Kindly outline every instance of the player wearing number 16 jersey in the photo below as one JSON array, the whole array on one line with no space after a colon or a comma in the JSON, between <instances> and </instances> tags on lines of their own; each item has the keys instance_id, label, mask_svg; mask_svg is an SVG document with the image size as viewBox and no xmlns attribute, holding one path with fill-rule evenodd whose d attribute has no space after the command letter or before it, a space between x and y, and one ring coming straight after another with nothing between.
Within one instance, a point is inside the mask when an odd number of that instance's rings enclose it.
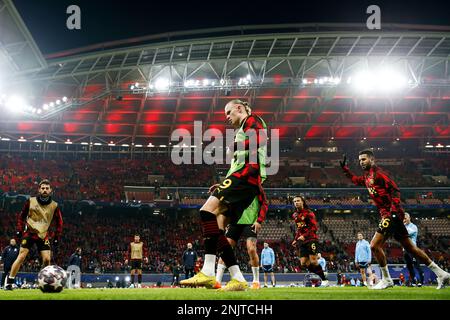
<instances>
[{"instance_id":1,"label":"player wearing number 16 jersey","mask_svg":"<svg viewBox=\"0 0 450 320\"><path fill-rule=\"evenodd\" d=\"M370 244L372 250L380 266L382 273L382 280L371 289L383 289L394 286L388 270L386 257L383 250L383 246L389 237L393 236L403 247L406 251L416 258L422 263L424 263L436 274L438 283L437 289L443 288L450 280L450 274L444 271L438 266L420 249L412 242L403 223L404 213L400 203L400 191L395 182L382 170L375 163L375 158L372 150L364 150L359 153L359 163L364 172L364 176L356 176L351 172L346 164L346 155L340 163L340 164L346 176L356 185L365 186L368 190L370 196L379 210L381 216L381 220L378 228Z\"/></svg>"},{"instance_id":2,"label":"player wearing number 16 jersey","mask_svg":"<svg viewBox=\"0 0 450 320\"><path fill-rule=\"evenodd\" d=\"M292 245L296 247L298 242L299 244L300 258L301 266L307 268L307 270L318 275L322 280L322 286L327 286L328 282L320 265L317 254L319 252L318 243L318 238L317 234L318 228L315 214L309 209L304 197L300 196L295 196L293 200L295 211L292 216L294 220L297 229Z\"/></svg>"}]
</instances>

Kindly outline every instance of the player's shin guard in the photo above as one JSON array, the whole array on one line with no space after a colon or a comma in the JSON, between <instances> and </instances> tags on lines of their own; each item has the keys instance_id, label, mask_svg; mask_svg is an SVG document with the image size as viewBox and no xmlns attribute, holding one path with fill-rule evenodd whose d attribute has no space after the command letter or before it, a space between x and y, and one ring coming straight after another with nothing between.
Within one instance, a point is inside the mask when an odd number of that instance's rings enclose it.
<instances>
[{"instance_id":1,"label":"player's shin guard","mask_svg":"<svg viewBox=\"0 0 450 320\"><path fill-rule=\"evenodd\" d=\"M209 254L216 255L217 251L217 245L220 232L217 222L217 218L214 214L207 211L202 210L200 211L202 231L204 241L205 249L205 254Z\"/></svg>"},{"instance_id":2,"label":"player's shin guard","mask_svg":"<svg viewBox=\"0 0 450 320\"><path fill-rule=\"evenodd\" d=\"M220 257L221 257L225 264L228 268L237 264L233 249L229 243L222 230L218 240L217 247L217 251Z\"/></svg>"}]
</instances>

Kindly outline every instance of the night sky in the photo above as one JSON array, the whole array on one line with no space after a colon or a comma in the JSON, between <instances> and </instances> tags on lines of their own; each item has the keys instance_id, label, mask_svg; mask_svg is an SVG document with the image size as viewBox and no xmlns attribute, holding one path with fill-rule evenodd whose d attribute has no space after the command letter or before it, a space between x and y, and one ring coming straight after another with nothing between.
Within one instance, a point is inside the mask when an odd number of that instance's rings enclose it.
<instances>
[{"instance_id":1,"label":"night sky","mask_svg":"<svg viewBox=\"0 0 450 320\"><path fill-rule=\"evenodd\" d=\"M82 0L13 0L18 10L42 52L47 54L103 42L166 32L241 25L288 23L330 22L335 23L365 23L368 16L365 9L372 4L380 5L382 23L426 24L439 25L450 25L450 0L409 1L381 0L368 1L364 0L354 1L322 1L318 0L306 1L297 0L253 1L234 0L224 1L211 0L207 1L174 1L168 0L160 1ZM68 30L65 25L68 15L65 10L73 3L81 8L81 30Z\"/></svg>"}]
</instances>

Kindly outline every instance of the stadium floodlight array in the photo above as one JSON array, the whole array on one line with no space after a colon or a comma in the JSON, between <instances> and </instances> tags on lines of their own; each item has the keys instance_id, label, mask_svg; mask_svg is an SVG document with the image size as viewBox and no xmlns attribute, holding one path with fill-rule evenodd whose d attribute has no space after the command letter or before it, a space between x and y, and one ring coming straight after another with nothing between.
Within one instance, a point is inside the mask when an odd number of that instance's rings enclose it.
<instances>
[{"instance_id":1,"label":"stadium floodlight array","mask_svg":"<svg viewBox=\"0 0 450 320\"><path fill-rule=\"evenodd\" d=\"M426 84L423 79L410 79L400 71L393 68L384 67L376 69L364 69L345 76L306 76L302 78L295 78L287 77L282 79L266 77L259 79L255 79L249 74L244 77L235 78L233 79L228 77L219 79L203 78L193 78L187 79L181 82L172 80L166 77L159 77L149 82L148 85L142 85L138 83L134 83L127 88L135 94L140 94L145 93L150 95L154 93L165 92L200 91L209 90L227 90L247 88L253 88L297 86L304 87L344 87L353 88L356 93L372 93L387 94L420 85L431 86L450 86L450 81L440 80L434 82L427 80Z\"/></svg>"},{"instance_id":2,"label":"stadium floodlight array","mask_svg":"<svg viewBox=\"0 0 450 320\"><path fill-rule=\"evenodd\" d=\"M432 145L428 143L427 144L425 147L426 148L450 148L450 145L446 145L444 146L443 144L439 143L435 145Z\"/></svg>"},{"instance_id":3,"label":"stadium floodlight array","mask_svg":"<svg viewBox=\"0 0 450 320\"><path fill-rule=\"evenodd\" d=\"M401 90L411 85L414 85L414 81L408 80L405 76L398 72L390 69L385 68L378 70L363 70L356 73L351 76L347 79L347 84L351 85L353 88L359 92L367 93L372 92L389 92Z\"/></svg>"},{"instance_id":4,"label":"stadium floodlight array","mask_svg":"<svg viewBox=\"0 0 450 320\"><path fill-rule=\"evenodd\" d=\"M36 113L40 114L42 113L42 117L45 117L51 115L67 108L71 104L71 100L65 96L60 99L46 103L40 108L38 110ZM32 113L35 113L33 110Z\"/></svg>"},{"instance_id":5,"label":"stadium floodlight array","mask_svg":"<svg viewBox=\"0 0 450 320\"><path fill-rule=\"evenodd\" d=\"M302 85L305 86L335 86L340 84L341 82L341 78L337 77L321 77L317 78L303 78L302 81Z\"/></svg>"},{"instance_id":6,"label":"stadium floodlight array","mask_svg":"<svg viewBox=\"0 0 450 320\"><path fill-rule=\"evenodd\" d=\"M6 137L0 137L0 141L7 142L13 142L15 141L23 143L40 144L42 143L49 144L77 145L88 146L97 146L95 147L104 146L115 147L117 151L121 148L146 148L150 149L155 148L167 148L171 149L184 148L197 148L197 145L188 145L184 144L181 146L170 143L166 144L158 144L156 145L151 142L147 144L137 144L133 143L129 144L128 143L118 144L110 139L108 142L103 143L99 142L73 141L69 138L61 141L36 139L32 140L27 140L23 135L18 138Z\"/></svg>"},{"instance_id":7,"label":"stadium floodlight array","mask_svg":"<svg viewBox=\"0 0 450 320\"><path fill-rule=\"evenodd\" d=\"M18 95L12 94L14 95L9 96L3 93L0 97L0 107L4 108L6 112L15 113L23 113L32 108L24 98Z\"/></svg>"},{"instance_id":8,"label":"stadium floodlight array","mask_svg":"<svg viewBox=\"0 0 450 320\"><path fill-rule=\"evenodd\" d=\"M45 116L50 113L52 114L61 110L65 109L70 103L69 99L65 96L60 99L43 104L42 107L36 107L28 103L26 99L21 96L13 94L9 96L3 93L0 97L0 107L3 107L8 112L24 114L36 118L40 118Z\"/></svg>"},{"instance_id":9,"label":"stadium floodlight array","mask_svg":"<svg viewBox=\"0 0 450 320\"><path fill-rule=\"evenodd\" d=\"M202 78L196 79L189 79L182 82L171 81L167 78L161 77L156 79L145 86L137 82L130 85L129 88L134 94L138 94L145 93L150 94L158 92L163 92L172 91L176 92L181 91L194 91L207 90L230 89L236 88L249 87L254 85L251 75L247 75L247 76L236 79L225 78L217 79Z\"/></svg>"}]
</instances>

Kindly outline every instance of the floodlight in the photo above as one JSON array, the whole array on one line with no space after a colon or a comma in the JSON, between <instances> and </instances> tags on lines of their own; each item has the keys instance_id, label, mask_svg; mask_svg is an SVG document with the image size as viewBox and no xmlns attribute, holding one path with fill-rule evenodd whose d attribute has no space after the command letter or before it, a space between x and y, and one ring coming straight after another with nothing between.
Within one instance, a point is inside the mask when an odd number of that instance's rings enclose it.
<instances>
[{"instance_id":1,"label":"floodlight","mask_svg":"<svg viewBox=\"0 0 450 320\"><path fill-rule=\"evenodd\" d=\"M26 103L25 101L22 97L14 95L7 99L5 106L9 111L18 112L24 111L26 107Z\"/></svg>"},{"instance_id":2,"label":"floodlight","mask_svg":"<svg viewBox=\"0 0 450 320\"><path fill-rule=\"evenodd\" d=\"M155 89L160 90L164 90L168 89L170 85L170 81L168 79L164 78L159 78L154 84Z\"/></svg>"}]
</instances>

